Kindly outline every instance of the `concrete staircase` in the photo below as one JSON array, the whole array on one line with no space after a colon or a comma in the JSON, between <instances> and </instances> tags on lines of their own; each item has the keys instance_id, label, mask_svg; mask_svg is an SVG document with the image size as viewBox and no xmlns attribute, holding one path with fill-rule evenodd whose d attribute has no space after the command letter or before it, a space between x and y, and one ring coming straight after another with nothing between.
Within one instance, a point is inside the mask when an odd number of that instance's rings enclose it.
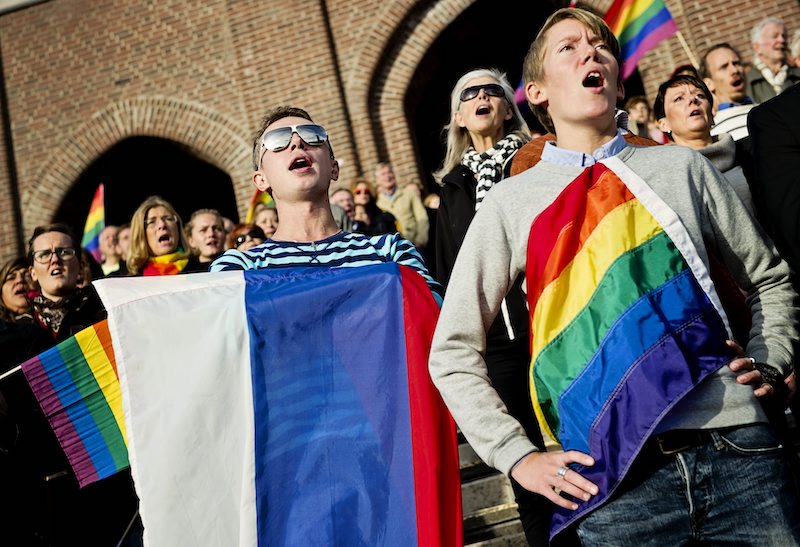
<instances>
[{"instance_id":1,"label":"concrete staircase","mask_svg":"<svg viewBox=\"0 0 800 547\"><path fill-rule=\"evenodd\" d=\"M476 547L523 547L527 545L518 517L516 504L509 480L502 474L484 464L459 432L459 451L462 487L462 502L463 506L465 545Z\"/></svg>"}]
</instances>

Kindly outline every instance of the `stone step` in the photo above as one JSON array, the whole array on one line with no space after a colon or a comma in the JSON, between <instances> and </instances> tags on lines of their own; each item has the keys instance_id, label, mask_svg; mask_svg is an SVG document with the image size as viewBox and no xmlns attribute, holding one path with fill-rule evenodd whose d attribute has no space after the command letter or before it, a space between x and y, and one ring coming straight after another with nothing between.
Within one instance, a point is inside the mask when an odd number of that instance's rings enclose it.
<instances>
[{"instance_id":1,"label":"stone step","mask_svg":"<svg viewBox=\"0 0 800 547\"><path fill-rule=\"evenodd\" d=\"M467 482L462 482L462 502L464 518L468 519L479 512L486 509L510 504L514 504L514 495L508 478L498 472L491 475Z\"/></svg>"}]
</instances>

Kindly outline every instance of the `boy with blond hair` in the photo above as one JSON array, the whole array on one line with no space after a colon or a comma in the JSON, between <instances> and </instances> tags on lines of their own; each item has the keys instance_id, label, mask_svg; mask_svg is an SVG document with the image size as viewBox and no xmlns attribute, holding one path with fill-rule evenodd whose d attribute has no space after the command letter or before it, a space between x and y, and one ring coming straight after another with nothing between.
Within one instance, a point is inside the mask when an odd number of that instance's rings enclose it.
<instances>
[{"instance_id":1,"label":"boy with blond hair","mask_svg":"<svg viewBox=\"0 0 800 547\"><path fill-rule=\"evenodd\" d=\"M796 545L798 520L784 459L757 397L775 397L791 367L798 315L786 265L719 172L692 150L681 147L638 147L627 144L614 121L614 108L625 94L619 76L619 44L602 19L580 9L562 9L548 19L529 50L524 67L525 92L532 109L557 140L545 146L540 163L492 190L476 215L457 258L434 339L430 362L431 375L464 434L483 460L554 503L552 535L574 524L584 545L675 545L693 541ZM538 452L489 384L484 358L486 332L515 277L524 273L530 313L532 360L529 373L533 409L541 427L562 444L563 451ZM712 255L723 262L746 294L754 322L748 340L732 342L727 319L708 273ZM742 506L752 510L758 525L740 515Z\"/></svg>"}]
</instances>

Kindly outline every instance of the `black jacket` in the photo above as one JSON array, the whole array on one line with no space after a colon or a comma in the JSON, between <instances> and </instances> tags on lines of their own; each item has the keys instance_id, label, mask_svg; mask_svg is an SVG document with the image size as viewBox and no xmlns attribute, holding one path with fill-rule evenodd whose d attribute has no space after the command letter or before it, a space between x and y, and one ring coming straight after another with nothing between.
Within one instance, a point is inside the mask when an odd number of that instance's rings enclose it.
<instances>
[{"instance_id":1,"label":"black jacket","mask_svg":"<svg viewBox=\"0 0 800 547\"><path fill-rule=\"evenodd\" d=\"M477 182L473 174L466 166L459 165L443 177L436 227L436 272L438 280L446 290L456 257L475 213L476 193ZM522 290L523 276L519 276L505 299L505 307L493 323L487 334L487 340L496 343L513 341L527 344L529 333L529 318L525 295ZM506 177L510 169L511 161L507 161L504 170Z\"/></svg>"}]
</instances>

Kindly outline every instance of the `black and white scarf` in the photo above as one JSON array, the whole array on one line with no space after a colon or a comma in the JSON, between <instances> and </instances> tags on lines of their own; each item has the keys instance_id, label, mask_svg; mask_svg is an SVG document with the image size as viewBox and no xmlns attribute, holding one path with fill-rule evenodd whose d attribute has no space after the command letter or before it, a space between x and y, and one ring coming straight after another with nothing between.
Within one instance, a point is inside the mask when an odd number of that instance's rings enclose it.
<instances>
[{"instance_id":1,"label":"black and white scarf","mask_svg":"<svg viewBox=\"0 0 800 547\"><path fill-rule=\"evenodd\" d=\"M507 160L512 157L523 144L522 139L515 134L510 134L500 140L491 148L480 154L476 152L474 148L470 148L464 155L461 162L476 175L477 180L475 209L478 210L483 200L490 189L503 178L503 167Z\"/></svg>"}]
</instances>

